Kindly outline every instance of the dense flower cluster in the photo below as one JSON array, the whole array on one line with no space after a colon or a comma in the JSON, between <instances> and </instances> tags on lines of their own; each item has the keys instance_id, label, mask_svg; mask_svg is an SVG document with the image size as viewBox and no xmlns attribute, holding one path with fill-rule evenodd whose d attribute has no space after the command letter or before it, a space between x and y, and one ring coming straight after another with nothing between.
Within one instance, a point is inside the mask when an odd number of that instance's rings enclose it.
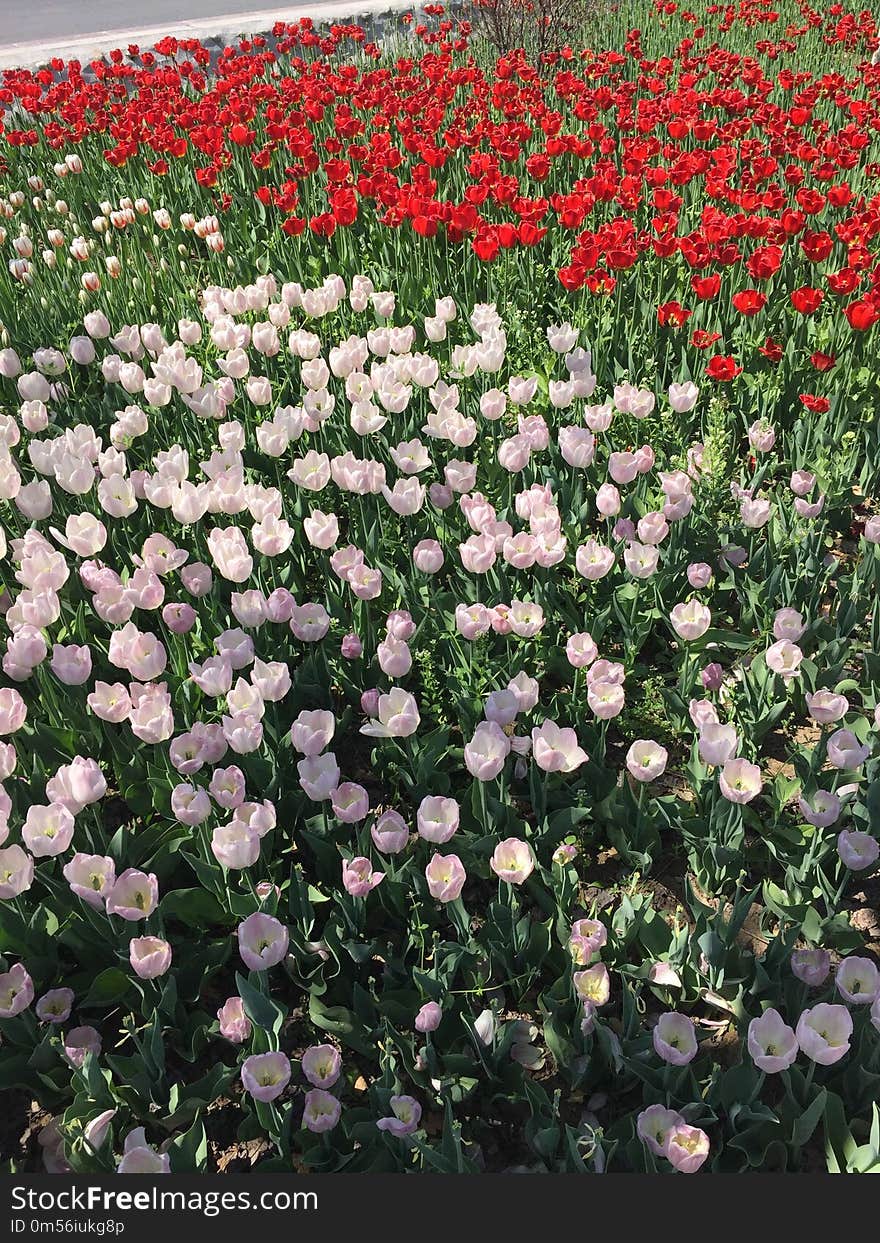
<instances>
[{"instance_id":1,"label":"dense flower cluster","mask_svg":"<svg viewBox=\"0 0 880 1243\"><path fill-rule=\"evenodd\" d=\"M46 1167L160 1173L207 1167L211 1102L228 1101L239 1139L264 1142L263 1169L371 1170L799 1168L821 1133L829 1169L870 1170L880 1159L869 1136L880 1067L877 876L880 853L880 517L872 510L880 459L876 424L880 119L876 26L868 14L793 8L782 38L764 38L786 6L748 1L696 15L658 3L608 51L485 59L438 7L396 60L349 26L322 36L307 23L229 48L212 68L206 48L173 40L94 64L6 74L0 366L0 1013L2 1082L28 1088L54 1116L39 1136ZM806 46L835 59L818 74L801 68Z\"/></svg>"},{"instance_id":2,"label":"dense flower cluster","mask_svg":"<svg viewBox=\"0 0 880 1243\"><path fill-rule=\"evenodd\" d=\"M878 38L870 15L841 23L842 6L834 5L827 17L801 2L800 21L777 42L758 41L762 60L738 55L711 41L712 25L681 13L687 33L661 56L649 56L643 31L630 30L620 50L550 53L535 67L521 50L502 58L489 70L468 55L467 25L447 20L421 36L431 50L387 65L358 28L339 27L323 38L307 23L278 30L271 50L261 37L226 50L214 72L207 71L208 52L197 43L167 39L151 52L98 64L95 82L85 82L78 64L6 74L0 103L19 106L4 136L12 147L68 154L54 166L62 178L82 171L78 148L99 145L108 164L131 172L133 164L177 181L177 170L217 193L221 213L253 193L273 227L295 238L307 229L320 240L370 222L467 245L482 262L550 241L564 287L612 293L621 273L656 258L659 272L685 262L691 303L724 297L745 318L761 313L789 254L814 278L787 291L798 315L843 315L854 330L865 331L880 315L871 243L880 228L877 193L861 195L877 177L877 166L864 158L880 112L880 70L850 61L850 73L814 74L773 65L804 36L821 30L826 41L866 51ZM768 0L748 0L718 28L779 18ZM730 273L743 264L751 287L731 286ZM339 49L353 40L361 57L340 63ZM205 243L222 246L222 232L206 228ZM156 223L167 230L177 224L164 208ZM122 213L110 221L121 232L132 222ZM655 11L670 17L678 7L658 1ZM17 274L27 277L27 255Z\"/></svg>"}]
</instances>

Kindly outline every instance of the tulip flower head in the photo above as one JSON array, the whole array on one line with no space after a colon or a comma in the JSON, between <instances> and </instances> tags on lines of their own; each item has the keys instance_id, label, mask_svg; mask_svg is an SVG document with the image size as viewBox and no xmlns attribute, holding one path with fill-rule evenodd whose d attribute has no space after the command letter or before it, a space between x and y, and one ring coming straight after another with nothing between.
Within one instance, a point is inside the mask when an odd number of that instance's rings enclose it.
<instances>
[{"instance_id":1,"label":"tulip flower head","mask_svg":"<svg viewBox=\"0 0 880 1243\"><path fill-rule=\"evenodd\" d=\"M788 1068L796 1059L798 1052L798 1046L794 1030L786 1025L779 1012L769 1007L759 1018L753 1019L749 1025L747 1041L749 1053L755 1065L765 1073L777 1073Z\"/></svg>"},{"instance_id":2,"label":"tulip flower head","mask_svg":"<svg viewBox=\"0 0 880 1243\"><path fill-rule=\"evenodd\" d=\"M688 1174L697 1172L707 1159L710 1149L709 1139L704 1131L684 1123L679 1123L670 1130L666 1138L664 1154L669 1162L678 1172Z\"/></svg>"},{"instance_id":3,"label":"tulip flower head","mask_svg":"<svg viewBox=\"0 0 880 1243\"><path fill-rule=\"evenodd\" d=\"M845 958L839 965L835 974L835 984L837 992L850 1005L871 1005L880 994L880 972L874 962L868 958L852 955Z\"/></svg>"},{"instance_id":4,"label":"tulip flower head","mask_svg":"<svg viewBox=\"0 0 880 1243\"><path fill-rule=\"evenodd\" d=\"M499 879L513 885L521 885L534 870L535 862L531 848L527 843L516 838L509 838L497 845L490 861L490 866Z\"/></svg>"},{"instance_id":5,"label":"tulip flower head","mask_svg":"<svg viewBox=\"0 0 880 1243\"><path fill-rule=\"evenodd\" d=\"M656 1052L662 1059L672 1065L683 1066L689 1063L696 1056L698 1048L694 1026L691 1020L685 1016L674 1012L668 1012L661 1015L652 1033L653 1045Z\"/></svg>"},{"instance_id":6,"label":"tulip flower head","mask_svg":"<svg viewBox=\"0 0 880 1243\"><path fill-rule=\"evenodd\" d=\"M334 1129L340 1119L342 1110L340 1101L328 1092L319 1088L314 1088L306 1093L303 1115L303 1126L312 1133L323 1133Z\"/></svg>"},{"instance_id":7,"label":"tulip flower head","mask_svg":"<svg viewBox=\"0 0 880 1243\"><path fill-rule=\"evenodd\" d=\"M339 1051L333 1046L324 1044L312 1047L306 1050L302 1057L302 1070L308 1081L313 1087L328 1089L336 1083L341 1072L342 1060Z\"/></svg>"},{"instance_id":8,"label":"tulip flower head","mask_svg":"<svg viewBox=\"0 0 880 1243\"><path fill-rule=\"evenodd\" d=\"M453 854L444 856L435 852L426 869L426 876L431 896L442 903L454 901L460 896L466 877L465 869L457 855Z\"/></svg>"},{"instance_id":9,"label":"tulip flower head","mask_svg":"<svg viewBox=\"0 0 880 1243\"><path fill-rule=\"evenodd\" d=\"M30 1006L34 998L34 987L32 979L23 964L17 963L5 973L0 975L0 1018L8 1019L16 1017Z\"/></svg>"},{"instance_id":10,"label":"tulip flower head","mask_svg":"<svg viewBox=\"0 0 880 1243\"><path fill-rule=\"evenodd\" d=\"M233 1043L238 1044L243 1043L249 1039L252 1029L251 1023L245 1012L241 998L236 995L227 999L223 1006L218 1010L217 1015L221 1035Z\"/></svg>"},{"instance_id":11,"label":"tulip flower head","mask_svg":"<svg viewBox=\"0 0 880 1243\"><path fill-rule=\"evenodd\" d=\"M659 1104L655 1104L645 1109L637 1116L637 1135L655 1156L665 1156L667 1142L672 1132L685 1121L680 1114Z\"/></svg>"},{"instance_id":12,"label":"tulip flower head","mask_svg":"<svg viewBox=\"0 0 880 1243\"><path fill-rule=\"evenodd\" d=\"M821 1003L802 1012L796 1027L796 1035L799 1048L811 1060L821 1065L832 1065L848 1054L853 1028L853 1021L848 1010L842 1005Z\"/></svg>"},{"instance_id":13,"label":"tulip flower head","mask_svg":"<svg viewBox=\"0 0 880 1243\"><path fill-rule=\"evenodd\" d=\"M117 1173L126 1174L137 1174L158 1175L171 1173L170 1158L168 1153L158 1152L147 1143L144 1127L139 1127L129 1132L124 1142L124 1154L117 1167Z\"/></svg>"},{"instance_id":14,"label":"tulip flower head","mask_svg":"<svg viewBox=\"0 0 880 1243\"><path fill-rule=\"evenodd\" d=\"M793 974L801 981L811 987L819 987L826 980L831 968L831 956L824 948L794 950L791 956L791 966Z\"/></svg>"},{"instance_id":15,"label":"tulip flower head","mask_svg":"<svg viewBox=\"0 0 880 1243\"><path fill-rule=\"evenodd\" d=\"M397 1095L390 1098L390 1104L393 1116L383 1118L377 1121L377 1126L379 1130L385 1131L396 1137L401 1138L417 1131L422 1112L421 1106L413 1097L405 1095Z\"/></svg>"},{"instance_id":16,"label":"tulip flower head","mask_svg":"<svg viewBox=\"0 0 880 1243\"><path fill-rule=\"evenodd\" d=\"M256 912L249 916L239 925L237 935L240 954L247 968L257 971L263 971L281 962L287 952L289 936L287 928L273 917L261 912Z\"/></svg>"},{"instance_id":17,"label":"tulip flower head","mask_svg":"<svg viewBox=\"0 0 880 1243\"><path fill-rule=\"evenodd\" d=\"M289 1058L285 1054L278 1052L251 1055L243 1063L241 1069L242 1085L255 1101L269 1102L279 1097L284 1091L291 1078L291 1066Z\"/></svg>"}]
</instances>

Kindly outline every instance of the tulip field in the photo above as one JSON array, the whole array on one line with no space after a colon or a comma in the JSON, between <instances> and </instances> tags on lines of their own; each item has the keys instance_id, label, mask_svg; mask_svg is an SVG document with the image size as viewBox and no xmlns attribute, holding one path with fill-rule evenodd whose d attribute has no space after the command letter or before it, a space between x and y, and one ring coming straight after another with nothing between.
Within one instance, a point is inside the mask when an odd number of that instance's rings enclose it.
<instances>
[{"instance_id":1,"label":"tulip field","mask_svg":"<svg viewBox=\"0 0 880 1243\"><path fill-rule=\"evenodd\" d=\"M546 50L493 48L462 7L390 14L382 31L299 22L216 49L173 37L94 60L3 72L0 84L0 1072L6 1172L880 1173L880 30L869 10L795 0L627 0L597 8L579 43Z\"/></svg>"}]
</instances>

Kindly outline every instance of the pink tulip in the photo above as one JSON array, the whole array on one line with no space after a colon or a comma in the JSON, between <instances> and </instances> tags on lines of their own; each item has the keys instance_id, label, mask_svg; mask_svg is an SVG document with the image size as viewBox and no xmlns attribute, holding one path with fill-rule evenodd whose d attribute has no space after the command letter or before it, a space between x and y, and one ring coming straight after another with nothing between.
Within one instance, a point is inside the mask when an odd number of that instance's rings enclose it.
<instances>
[{"instance_id":1,"label":"pink tulip","mask_svg":"<svg viewBox=\"0 0 880 1243\"><path fill-rule=\"evenodd\" d=\"M190 594L198 598L208 594L212 587L212 573L209 566L199 562L183 566L180 572L183 585Z\"/></svg>"},{"instance_id":2,"label":"pink tulip","mask_svg":"<svg viewBox=\"0 0 880 1243\"><path fill-rule=\"evenodd\" d=\"M846 728L835 731L827 740L827 754L829 762L836 768L846 771L853 771L861 766L869 757L872 749L870 745L861 743L854 733Z\"/></svg>"},{"instance_id":3,"label":"pink tulip","mask_svg":"<svg viewBox=\"0 0 880 1243\"><path fill-rule=\"evenodd\" d=\"M145 1131L142 1126L129 1132L124 1142L124 1155L117 1167L117 1173L126 1174L163 1175L171 1173L170 1158L167 1152L157 1152L147 1144Z\"/></svg>"},{"instance_id":4,"label":"pink tulip","mask_svg":"<svg viewBox=\"0 0 880 1243\"><path fill-rule=\"evenodd\" d=\"M57 988L47 992L37 1001L35 1009L37 1016L41 1021L55 1024L65 1022L69 1017L75 997L73 990L66 988Z\"/></svg>"},{"instance_id":5,"label":"pink tulip","mask_svg":"<svg viewBox=\"0 0 880 1243\"><path fill-rule=\"evenodd\" d=\"M842 960L837 969L835 976L835 987L846 1002L851 1005L871 1005L880 993L880 972L872 960L862 957L851 955Z\"/></svg>"},{"instance_id":6,"label":"pink tulip","mask_svg":"<svg viewBox=\"0 0 880 1243\"><path fill-rule=\"evenodd\" d=\"M248 825L233 820L228 825L214 827L210 844L212 853L221 866L229 870L241 870L253 866L260 857L260 838L256 830Z\"/></svg>"},{"instance_id":7,"label":"pink tulip","mask_svg":"<svg viewBox=\"0 0 880 1243\"><path fill-rule=\"evenodd\" d=\"M64 1054L70 1065L77 1069L81 1069L85 1062L87 1056L91 1053L97 1058L100 1054L102 1046L101 1036L94 1027L87 1025L71 1029L64 1035L63 1042Z\"/></svg>"},{"instance_id":8,"label":"pink tulip","mask_svg":"<svg viewBox=\"0 0 880 1243\"><path fill-rule=\"evenodd\" d=\"M321 1133L329 1131L335 1128L341 1116L341 1105L338 1099L320 1088L314 1088L306 1093L303 1114L303 1126L312 1133Z\"/></svg>"},{"instance_id":9,"label":"pink tulip","mask_svg":"<svg viewBox=\"0 0 880 1243\"><path fill-rule=\"evenodd\" d=\"M466 766L471 775L480 781L491 781L502 771L507 756L510 752L510 739L495 721L483 721L477 727L470 741L464 748L464 758Z\"/></svg>"},{"instance_id":10,"label":"pink tulip","mask_svg":"<svg viewBox=\"0 0 880 1243\"><path fill-rule=\"evenodd\" d=\"M347 892L351 895L359 898L364 897L384 879L385 873L373 871L371 862L362 856L348 860L343 860L342 865L343 884Z\"/></svg>"},{"instance_id":11,"label":"pink tulip","mask_svg":"<svg viewBox=\"0 0 880 1243\"><path fill-rule=\"evenodd\" d=\"M301 1064L303 1073L310 1084L314 1087L324 1089L329 1089L338 1081L342 1067L342 1059L340 1053L334 1046L326 1044L309 1047L302 1055Z\"/></svg>"},{"instance_id":12,"label":"pink tulip","mask_svg":"<svg viewBox=\"0 0 880 1243\"><path fill-rule=\"evenodd\" d=\"M374 737L408 737L417 731L420 721L420 715L414 697L399 687L394 687L389 693L379 696L377 710L379 716L361 727L360 733Z\"/></svg>"},{"instance_id":13,"label":"pink tulip","mask_svg":"<svg viewBox=\"0 0 880 1243\"><path fill-rule=\"evenodd\" d=\"M665 1156L667 1142L670 1134L685 1121L680 1114L659 1104L655 1104L638 1113L636 1129L638 1136L655 1156Z\"/></svg>"},{"instance_id":14,"label":"pink tulip","mask_svg":"<svg viewBox=\"0 0 880 1243\"><path fill-rule=\"evenodd\" d=\"M825 980L830 972L831 964L830 954L822 948L794 950L790 958L792 971L796 978L811 987L819 987Z\"/></svg>"},{"instance_id":15,"label":"pink tulip","mask_svg":"<svg viewBox=\"0 0 880 1243\"><path fill-rule=\"evenodd\" d=\"M707 1159L710 1149L710 1143L707 1135L702 1130L682 1122L671 1129L666 1138L664 1154L676 1170L681 1173L688 1174L697 1172Z\"/></svg>"},{"instance_id":16,"label":"pink tulip","mask_svg":"<svg viewBox=\"0 0 880 1243\"><path fill-rule=\"evenodd\" d=\"M379 816L371 828L371 837L377 849L384 854L397 854L406 847L409 837L409 830L402 816L394 810L387 810Z\"/></svg>"},{"instance_id":17,"label":"pink tulip","mask_svg":"<svg viewBox=\"0 0 880 1243\"><path fill-rule=\"evenodd\" d=\"M401 678L407 675L412 667L412 657L407 643L390 635L378 645L376 654L378 662L383 673L390 678Z\"/></svg>"},{"instance_id":18,"label":"pink tulip","mask_svg":"<svg viewBox=\"0 0 880 1243\"><path fill-rule=\"evenodd\" d=\"M839 835L837 841L837 848L840 859L851 871L864 871L874 866L880 856L880 844L875 838L864 832L853 830L843 830Z\"/></svg>"},{"instance_id":19,"label":"pink tulip","mask_svg":"<svg viewBox=\"0 0 880 1243\"><path fill-rule=\"evenodd\" d=\"M435 853L426 868L426 876L430 895L444 904L453 901L460 897L466 878L466 872L458 856L453 854L445 856Z\"/></svg>"},{"instance_id":20,"label":"pink tulip","mask_svg":"<svg viewBox=\"0 0 880 1243\"><path fill-rule=\"evenodd\" d=\"M436 1002L430 1001L421 1006L417 1014L414 1023L416 1031L423 1033L433 1032L438 1028L442 1019L442 1007Z\"/></svg>"},{"instance_id":21,"label":"pink tulip","mask_svg":"<svg viewBox=\"0 0 880 1243\"><path fill-rule=\"evenodd\" d=\"M0 1018L5 1019L14 1018L30 1006L34 998L34 987L32 979L23 964L17 963L5 973L0 975Z\"/></svg>"},{"instance_id":22,"label":"pink tulip","mask_svg":"<svg viewBox=\"0 0 880 1243\"><path fill-rule=\"evenodd\" d=\"M682 639L686 641L693 641L701 637L711 625L711 614L708 608L695 599L677 605L671 610L670 619L675 633Z\"/></svg>"},{"instance_id":23,"label":"pink tulip","mask_svg":"<svg viewBox=\"0 0 880 1243\"><path fill-rule=\"evenodd\" d=\"M695 589L701 589L707 586L711 579L712 575L712 569L708 564L701 562L696 563L692 563L688 566L687 573L688 580L691 586Z\"/></svg>"},{"instance_id":24,"label":"pink tulip","mask_svg":"<svg viewBox=\"0 0 880 1243\"><path fill-rule=\"evenodd\" d=\"M805 698L810 716L820 724L832 724L843 718L849 710L849 702L845 696L825 689L819 689L814 694L806 693Z\"/></svg>"},{"instance_id":25,"label":"pink tulip","mask_svg":"<svg viewBox=\"0 0 880 1243\"><path fill-rule=\"evenodd\" d=\"M587 699L589 707L600 720L612 719L620 714L625 704L625 695L623 687L616 682L597 678L588 685Z\"/></svg>"},{"instance_id":26,"label":"pink tulip","mask_svg":"<svg viewBox=\"0 0 880 1243\"><path fill-rule=\"evenodd\" d=\"M13 899L30 888L34 877L34 860L17 843L0 850L0 900Z\"/></svg>"},{"instance_id":27,"label":"pink tulip","mask_svg":"<svg viewBox=\"0 0 880 1243\"><path fill-rule=\"evenodd\" d=\"M417 1130L422 1111L421 1107L415 1099L406 1095L396 1095L389 1098L393 1116L383 1118L377 1121L378 1129L386 1131L397 1137L401 1137L411 1134Z\"/></svg>"},{"instance_id":28,"label":"pink tulip","mask_svg":"<svg viewBox=\"0 0 880 1243\"><path fill-rule=\"evenodd\" d=\"M366 715L374 718L378 714L379 692L376 688L366 690L362 694L360 700L361 711Z\"/></svg>"},{"instance_id":29,"label":"pink tulip","mask_svg":"<svg viewBox=\"0 0 880 1243\"><path fill-rule=\"evenodd\" d=\"M599 962L582 971L573 973L573 981L576 994L580 1000L596 1008L604 1005L610 1000L610 978L607 967L603 963Z\"/></svg>"},{"instance_id":30,"label":"pink tulip","mask_svg":"<svg viewBox=\"0 0 880 1243\"><path fill-rule=\"evenodd\" d=\"M559 726L555 721L545 720L540 727L533 728L531 732L532 747L536 763L543 771L570 773L588 761L587 753L578 745L575 729Z\"/></svg>"},{"instance_id":31,"label":"pink tulip","mask_svg":"<svg viewBox=\"0 0 880 1243\"><path fill-rule=\"evenodd\" d=\"M729 725L723 725L714 721L708 721L699 729L698 753L702 762L708 765L721 766L733 758L739 745L739 741L735 728Z\"/></svg>"},{"instance_id":32,"label":"pink tulip","mask_svg":"<svg viewBox=\"0 0 880 1243\"><path fill-rule=\"evenodd\" d=\"M129 957L131 965L140 979L154 979L166 973L171 965L172 949L168 942L152 935L133 939L129 943Z\"/></svg>"},{"instance_id":33,"label":"pink tulip","mask_svg":"<svg viewBox=\"0 0 880 1243\"><path fill-rule=\"evenodd\" d=\"M221 1035L231 1042L237 1044L243 1043L249 1039L252 1031L252 1025L245 1012L241 998L237 996L231 996L217 1012L217 1016Z\"/></svg>"},{"instance_id":34,"label":"pink tulip","mask_svg":"<svg viewBox=\"0 0 880 1243\"><path fill-rule=\"evenodd\" d=\"M723 684L723 668L718 662L711 662L702 669L700 673L701 684L705 690L716 691L720 689Z\"/></svg>"},{"instance_id":35,"label":"pink tulip","mask_svg":"<svg viewBox=\"0 0 880 1243\"><path fill-rule=\"evenodd\" d=\"M26 706L21 696L16 690L9 688L1 688L0 693L0 737L9 735L19 730L25 722L27 715Z\"/></svg>"},{"instance_id":36,"label":"pink tulip","mask_svg":"<svg viewBox=\"0 0 880 1243\"><path fill-rule=\"evenodd\" d=\"M73 814L60 802L47 805L32 805L28 810L22 832L23 843L35 857L54 857L65 852L69 847L73 837L75 824Z\"/></svg>"},{"instance_id":37,"label":"pink tulip","mask_svg":"<svg viewBox=\"0 0 880 1243\"><path fill-rule=\"evenodd\" d=\"M312 711L300 711L291 729L291 740L295 750L307 757L320 755L326 748L332 739L335 729L335 719L331 712L322 710Z\"/></svg>"},{"instance_id":38,"label":"pink tulip","mask_svg":"<svg viewBox=\"0 0 880 1243\"><path fill-rule=\"evenodd\" d=\"M535 860L530 846L525 842L516 838L507 838L496 846L490 861L490 866L499 879L513 885L522 884L534 870Z\"/></svg>"},{"instance_id":39,"label":"pink tulip","mask_svg":"<svg viewBox=\"0 0 880 1243\"><path fill-rule=\"evenodd\" d=\"M696 1056L698 1049L693 1023L686 1016L673 1012L667 1012L661 1015L652 1032L653 1045L656 1052L664 1061L676 1066L685 1066Z\"/></svg>"},{"instance_id":40,"label":"pink tulip","mask_svg":"<svg viewBox=\"0 0 880 1243\"><path fill-rule=\"evenodd\" d=\"M287 928L272 916L261 912L255 912L244 920L238 927L237 936L240 954L246 966L251 970L263 971L279 963L285 957L288 948L289 934Z\"/></svg>"},{"instance_id":41,"label":"pink tulip","mask_svg":"<svg viewBox=\"0 0 880 1243\"><path fill-rule=\"evenodd\" d=\"M340 784L340 768L333 752L326 752L320 755L303 759L297 763L297 771L300 785L308 797L315 802L329 801Z\"/></svg>"},{"instance_id":42,"label":"pink tulip","mask_svg":"<svg viewBox=\"0 0 880 1243\"><path fill-rule=\"evenodd\" d=\"M342 657L347 660L352 660L359 659L363 653L363 645L358 635L354 633L349 633L343 637L340 648Z\"/></svg>"},{"instance_id":43,"label":"pink tulip","mask_svg":"<svg viewBox=\"0 0 880 1243\"><path fill-rule=\"evenodd\" d=\"M686 413L695 408L699 394L699 389L691 381L669 384L668 397L672 410L677 413Z\"/></svg>"},{"instance_id":44,"label":"pink tulip","mask_svg":"<svg viewBox=\"0 0 880 1243\"><path fill-rule=\"evenodd\" d=\"M413 562L416 569L425 574L435 574L441 569L444 561L444 554L441 546L436 540L426 539L416 544L413 550Z\"/></svg>"},{"instance_id":45,"label":"pink tulip","mask_svg":"<svg viewBox=\"0 0 880 1243\"><path fill-rule=\"evenodd\" d=\"M785 608L777 611L774 618L773 629L774 636L778 641L787 640L793 643L797 642L805 632L806 628L801 614L793 609Z\"/></svg>"},{"instance_id":46,"label":"pink tulip","mask_svg":"<svg viewBox=\"0 0 880 1243\"><path fill-rule=\"evenodd\" d=\"M836 823L840 817L843 805L839 797L832 792L820 789L815 791L810 800L803 796L798 798L798 807L802 815L807 822L817 827L828 827Z\"/></svg>"},{"instance_id":47,"label":"pink tulip","mask_svg":"<svg viewBox=\"0 0 880 1243\"><path fill-rule=\"evenodd\" d=\"M242 1085L252 1098L261 1102L271 1102L283 1093L291 1078L291 1063L286 1054L279 1052L269 1052L250 1056L243 1063L241 1069Z\"/></svg>"},{"instance_id":48,"label":"pink tulip","mask_svg":"<svg viewBox=\"0 0 880 1243\"><path fill-rule=\"evenodd\" d=\"M607 931L604 925L597 920L587 919L582 919L575 922L572 927L568 945L569 950L575 963L582 966L587 965L594 954L598 952L607 942Z\"/></svg>"},{"instance_id":49,"label":"pink tulip","mask_svg":"<svg viewBox=\"0 0 880 1243\"><path fill-rule=\"evenodd\" d=\"M800 648L788 640L784 639L773 644L765 653L765 660L768 668L782 677L784 681L788 681L797 676L798 669L803 659L803 654Z\"/></svg>"},{"instance_id":50,"label":"pink tulip","mask_svg":"<svg viewBox=\"0 0 880 1243\"><path fill-rule=\"evenodd\" d=\"M797 1025L796 1032L798 1044L802 1052L813 1061L821 1065L833 1065L848 1054L853 1028L853 1021L847 1009L843 1006L825 1003L821 1003L802 1012Z\"/></svg>"},{"instance_id":51,"label":"pink tulip","mask_svg":"<svg viewBox=\"0 0 880 1243\"><path fill-rule=\"evenodd\" d=\"M760 1017L752 1020L748 1028L747 1043L749 1053L757 1068L765 1073L778 1073L792 1065L797 1056L798 1046L794 1030L785 1024L780 1014L774 1008L767 1008Z\"/></svg>"},{"instance_id":52,"label":"pink tulip","mask_svg":"<svg viewBox=\"0 0 880 1243\"><path fill-rule=\"evenodd\" d=\"M659 551L656 547L634 541L627 546L624 551L624 563L629 573L636 579L648 579L657 571L659 560Z\"/></svg>"},{"instance_id":53,"label":"pink tulip","mask_svg":"<svg viewBox=\"0 0 880 1243\"><path fill-rule=\"evenodd\" d=\"M602 546L595 539L590 539L576 550L575 562L578 573L589 581L596 581L608 574L614 563L615 555L612 549Z\"/></svg>"},{"instance_id":54,"label":"pink tulip","mask_svg":"<svg viewBox=\"0 0 880 1243\"><path fill-rule=\"evenodd\" d=\"M367 791L360 785L350 782L341 783L331 797L331 802L334 814L341 822L351 824L358 823L364 820L369 812L369 797Z\"/></svg>"},{"instance_id":55,"label":"pink tulip","mask_svg":"<svg viewBox=\"0 0 880 1243\"><path fill-rule=\"evenodd\" d=\"M417 813L417 828L420 837L435 844L443 844L451 839L459 827L460 808L455 799L438 796L427 796L422 800Z\"/></svg>"},{"instance_id":56,"label":"pink tulip","mask_svg":"<svg viewBox=\"0 0 880 1243\"><path fill-rule=\"evenodd\" d=\"M635 780L641 782L650 782L663 773L666 767L668 756L667 750L659 744L650 740L641 740L633 743L627 752L626 761L627 769Z\"/></svg>"},{"instance_id":57,"label":"pink tulip","mask_svg":"<svg viewBox=\"0 0 880 1243\"><path fill-rule=\"evenodd\" d=\"M472 641L487 633L492 627L492 617L485 605L478 603L472 605L458 604L455 613L456 628L459 634L468 641Z\"/></svg>"},{"instance_id":58,"label":"pink tulip","mask_svg":"<svg viewBox=\"0 0 880 1243\"><path fill-rule=\"evenodd\" d=\"M741 758L726 760L719 776L719 787L724 797L732 803L743 804L750 802L760 793L763 785L760 767Z\"/></svg>"},{"instance_id":59,"label":"pink tulip","mask_svg":"<svg viewBox=\"0 0 880 1243\"><path fill-rule=\"evenodd\" d=\"M138 921L152 914L158 903L158 883L155 874L147 875L135 869L127 869L115 881L106 896L106 909L108 914L114 914L128 921Z\"/></svg>"}]
</instances>

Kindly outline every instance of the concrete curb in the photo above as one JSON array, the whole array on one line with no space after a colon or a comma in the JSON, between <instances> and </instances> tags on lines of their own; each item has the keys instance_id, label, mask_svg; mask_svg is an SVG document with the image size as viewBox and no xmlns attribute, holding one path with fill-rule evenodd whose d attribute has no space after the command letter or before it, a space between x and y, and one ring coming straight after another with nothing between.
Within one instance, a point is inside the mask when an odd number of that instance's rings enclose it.
<instances>
[{"instance_id":1,"label":"concrete curb","mask_svg":"<svg viewBox=\"0 0 880 1243\"><path fill-rule=\"evenodd\" d=\"M228 42L241 35L266 33L279 21L291 23L309 17L317 23L356 23L362 18L390 12L418 11L420 5L397 0L319 0L315 3L228 14L154 26L130 27L59 39L58 43L43 41L0 45L0 71L18 68L35 68L45 65L51 58L74 59L86 63L117 48L125 49L130 42L146 50L170 33L179 38L203 40L209 38Z\"/></svg>"}]
</instances>

